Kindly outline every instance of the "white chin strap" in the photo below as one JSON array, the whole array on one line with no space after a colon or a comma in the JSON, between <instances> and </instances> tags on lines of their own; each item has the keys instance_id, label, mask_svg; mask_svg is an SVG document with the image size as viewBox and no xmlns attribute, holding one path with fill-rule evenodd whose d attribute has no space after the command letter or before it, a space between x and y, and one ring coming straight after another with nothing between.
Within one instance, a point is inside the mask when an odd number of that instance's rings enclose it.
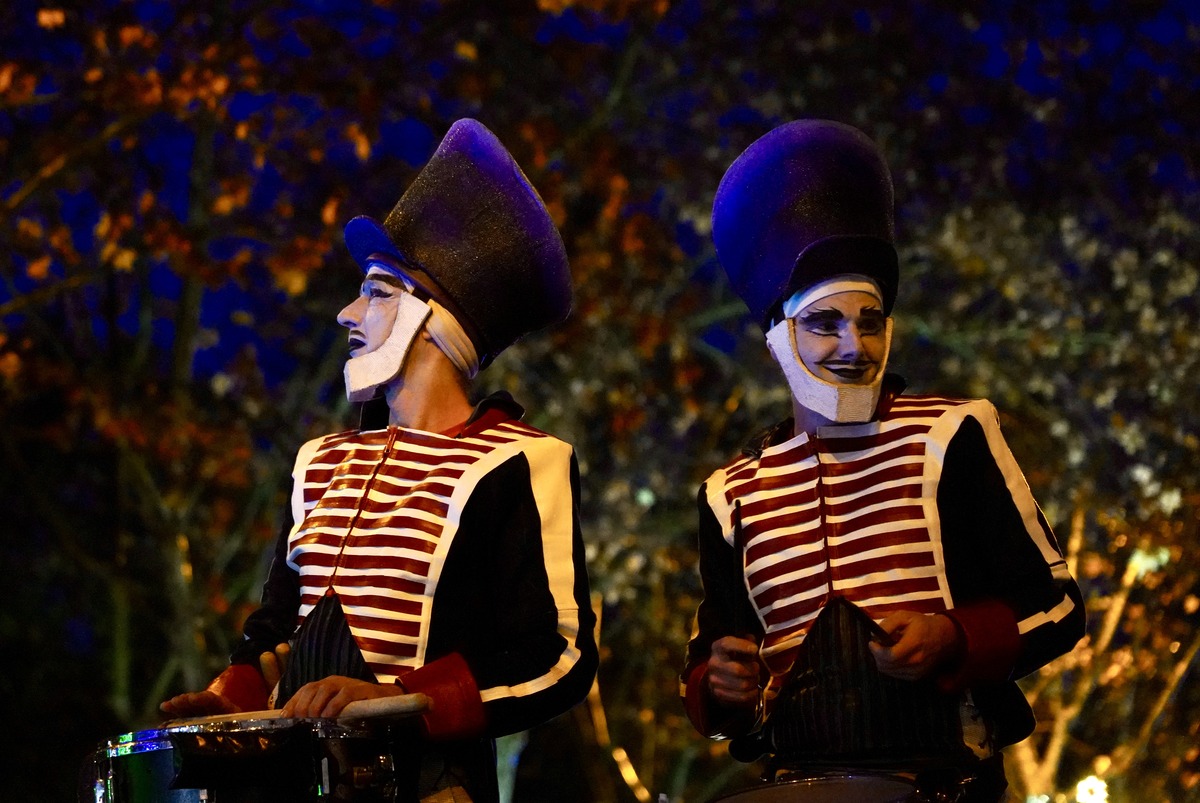
<instances>
[{"instance_id":1,"label":"white chin strap","mask_svg":"<svg viewBox=\"0 0 1200 803\"><path fill-rule=\"evenodd\" d=\"M786 317L766 332L766 340L773 357L780 366L795 399L801 406L835 423L864 423L873 419L879 398L891 342L893 321L890 317L886 319L885 356L871 384L844 384L829 382L814 375L802 361L796 350L794 332L795 318Z\"/></svg>"},{"instance_id":2,"label":"white chin strap","mask_svg":"<svg viewBox=\"0 0 1200 803\"><path fill-rule=\"evenodd\" d=\"M433 341L457 369L468 379L474 378L479 371L480 363L477 350L461 325L453 315L436 301L431 299L427 302L432 312L427 324L427 330Z\"/></svg>"},{"instance_id":3,"label":"white chin strap","mask_svg":"<svg viewBox=\"0 0 1200 803\"><path fill-rule=\"evenodd\" d=\"M373 398L379 387L395 378L400 372L416 336L431 313L431 307L412 294L406 292L400 294L396 315L392 330L387 339L377 348L369 353L350 358L345 364L344 375L347 397L350 402L365 402Z\"/></svg>"}]
</instances>

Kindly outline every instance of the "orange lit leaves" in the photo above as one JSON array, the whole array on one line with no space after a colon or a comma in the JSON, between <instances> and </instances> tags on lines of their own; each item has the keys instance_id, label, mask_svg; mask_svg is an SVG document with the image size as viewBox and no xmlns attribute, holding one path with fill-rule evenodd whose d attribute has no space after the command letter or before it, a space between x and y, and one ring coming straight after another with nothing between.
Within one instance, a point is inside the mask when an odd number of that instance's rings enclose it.
<instances>
[{"instance_id":1,"label":"orange lit leaves","mask_svg":"<svg viewBox=\"0 0 1200 803\"><path fill-rule=\"evenodd\" d=\"M134 222L133 216L125 211L114 216L107 213L102 214L93 232L99 241L99 257L102 264L109 265L119 271L131 271L136 261L137 252L122 241L125 235L133 230Z\"/></svg>"},{"instance_id":2,"label":"orange lit leaves","mask_svg":"<svg viewBox=\"0 0 1200 803\"><path fill-rule=\"evenodd\" d=\"M167 96L174 107L181 110L189 108L196 104L214 110L229 90L231 82L229 76L206 65L197 66L189 65L183 69L176 82L168 91Z\"/></svg>"},{"instance_id":3,"label":"orange lit leaves","mask_svg":"<svg viewBox=\"0 0 1200 803\"><path fill-rule=\"evenodd\" d=\"M63 263L69 266L77 265L81 260L73 245L70 230L65 224L56 224L48 232L42 223L31 217L23 217L16 220L16 251L26 256L28 260L25 269L27 277L36 281L42 281L50 277L50 268L55 257L61 259Z\"/></svg>"},{"instance_id":4,"label":"orange lit leaves","mask_svg":"<svg viewBox=\"0 0 1200 803\"><path fill-rule=\"evenodd\" d=\"M6 349L8 342L8 336L0 331L0 378L7 386L15 383L21 371L22 363L20 355L14 351Z\"/></svg>"},{"instance_id":5,"label":"orange lit leaves","mask_svg":"<svg viewBox=\"0 0 1200 803\"><path fill-rule=\"evenodd\" d=\"M50 254L46 254L29 262L26 268L26 275L31 279L38 281L45 280L49 275L49 269L51 262Z\"/></svg>"},{"instance_id":6,"label":"orange lit leaves","mask_svg":"<svg viewBox=\"0 0 1200 803\"><path fill-rule=\"evenodd\" d=\"M33 73L21 69L16 63L7 62L0 65L0 100L6 105L16 106L29 102L34 96L37 84L37 76Z\"/></svg>"},{"instance_id":7,"label":"orange lit leaves","mask_svg":"<svg viewBox=\"0 0 1200 803\"><path fill-rule=\"evenodd\" d=\"M624 19L633 12L645 10L655 17L660 17L670 9L670 0L538 0L537 5L540 11L558 15L570 8L577 7L618 20Z\"/></svg>"},{"instance_id":8,"label":"orange lit leaves","mask_svg":"<svg viewBox=\"0 0 1200 803\"><path fill-rule=\"evenodd\" d=\"M321 222L328 226L334 226L339 220L340 199L337 197L330 197L322 207L321 216Z\"/></svg>"},{"instance_id":9,"label":"orange lit leaves","mask_svg":"<svg viewBox=\"0 0 1200 803\"><path fill-rule=\"evenodd\" d=\"M608 181L608 196L602 211L603 218L608 221L615 221L619 216L624 205L629 189L629 180L621 174L613 174Z\"/></svg>"},{"instance_id":10,"label":"orange lit leaves","mask_svg":"<svg viewBox=\"0 0 1200 803\"><path fill-rule=\"evenodd\" d=\"M37 23L39 27L49 30L52 30L63 26L66 21L66 14L64 10L55 8L43 8L38 10L37 15Z\"/></svg>"},{"instance_id":11,"label":"orange lit leaves","mask_svg":"<svg viewBox=\"0 0 1200 803\"><path fill-rule=\"evenodd\" d=\"M478 57L478 52L476 47L473 43L465 41L458 41L455 46L455 55L461 60L472 62L476 61Z\"/></svg>"},{"instance_id":12,"label":"orange lit leaves","mask_svg":"<svg viewBox=\"0 0 1200 803\"><path fill-rule=\"evenodd\" d=\"M217 425L200 421L184 407L168 401L141 405L131 408L115 405L112 399L100 393L89 393L86 402L91 406L95 430L104 438L142 455L160 468L155 474L163 478L176 477L191 487L199 479L217 488L246 488L252 483L253 447L243 425ZM171 482L164 489L164 498L171 498Z\"/></svg>"},{"instance_id":13,"label":"orange lit leaves","mask_svg":"<svg viewBox=\"0 0 1200 803\"><path fill-rule=\"evenodd\" d=\"M346 129L345 134L348 140L353 144L356 156L360 161L365 162L369 159L371 152L371 145L370 140L357 122L349 124Z\"/></svg>"},{"instance_id":14,"label":"orange lit leaves","mask_svg":"<svg viewBox=\"0 0 1200 803\"><path fill-rule=\"evenodd\" d=\"M222 179L219 183L221 189L211 204L211 211L216 215L221 216L228 215L245 207L249 201L252 190L251 183L248 176L239 176L235 177Z\"/></svg>"},{"instance_id":15,"label":"orange lit leaves","mask_svg":"<svg viewBox=\"0 0 1200 803\"><path fill-rule=\"evenodd\" d=\"M277 286L290 296L299 296L306 290L309 277L321 269L332 246L331 241L324 237L315 238L306 236L297 236L280 249L267 256L266 264Z\"/></svg>"}]
</instances>

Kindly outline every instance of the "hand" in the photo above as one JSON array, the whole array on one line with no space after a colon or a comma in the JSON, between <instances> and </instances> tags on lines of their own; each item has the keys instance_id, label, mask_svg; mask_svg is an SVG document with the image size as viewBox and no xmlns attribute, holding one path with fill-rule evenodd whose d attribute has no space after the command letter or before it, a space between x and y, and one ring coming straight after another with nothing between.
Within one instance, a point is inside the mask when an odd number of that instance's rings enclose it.
<instances>
[{"instance_id":1,"label":"hand","mask_svg":"<svg viewBox=\"0 0 1200 803\"><path fill-rule=\"evenodd\" d=\"M339 676L330 676L302 686L281 709L281 717L329 718L338 716L347 704L354 701L406 694L404 689L396 684L380 684Z\"/></svg>"},{"instance_id":2,"label":"hand","mask_svg":"<svg viewBox=\"0 0 1200 803\"><path fill-rule=\"evenodd\" d=\"M938 667L953 657L957 652L960 637L956 626L947 616L939 614L925 614L909 611L897 611L884 619L879 625L892 637L892 645L886 646L873 641L868 645L882 674L900 679L912 681L927 677Z\"/></svg>"},{"instance_id":3,"label":"hand","mask_svg":"<svg viewBox=\"0 0 1200 803\"><path fill-rule=\"evenodd\" d=\"M259 666L266 685L268 689L274 689L279 682L286 669L291 647L285 642L277 645L273 652L263 652L259 658Z\"/></svg>"},{"instance_id":4,"label":"hand","mask_svg":"<svg viewBox=\"0 0 1200 803\"><path fill-rule=\"evenodd\" d=\"M757 706L760 694L759 686L760 668L757 643L749 639L732 636L726 636L713 642L705 680L708 688L714 699L722 704L744 707Z\"/></svg>"},{"instance_id":5,"label":"hand","mask_svg":"<svg viewBox=\"0 0 1200 803\"><path fill-rule=\"evenodd\" d=\"M236 713L241 710L227 698L214 692L206 690L199 692L183 693L161 703L160 710L174 717L194 717Z\"/></svg>"}]
</instances>

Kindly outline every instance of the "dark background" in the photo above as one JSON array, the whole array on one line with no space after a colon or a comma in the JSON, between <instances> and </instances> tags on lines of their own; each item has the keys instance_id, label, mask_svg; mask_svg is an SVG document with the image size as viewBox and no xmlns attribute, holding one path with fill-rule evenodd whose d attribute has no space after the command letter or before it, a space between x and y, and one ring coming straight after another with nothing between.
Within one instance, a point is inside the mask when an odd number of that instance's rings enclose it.
<instances>
[{"instance_id":1,"label":"dark background","mask_svg":"<svg viewBox=\"0 0 1200 803\"><path fill-rule=\"evenodd\" d=\"M690 729L677 702L677 671L698 595L692 529L696 486L753 431L788 413L786 390L715 261L707 229L712 194L727 165L754 139L787 119L822 116L858 125L881 145L894 169L902 276L892 363L916 390L987 396L1000 408L1007 437L1074 564L1092 614L1088 641L1024 684L1039 713L1039 732L1006 756L1019 794L1076 797L1076 783L1095 775L1117 800L1196 800L1200 769L1196 680L1198 455L1197 160L1200 14L1190 2L718 2L714 0L507 2L17 2L0 10L0 566L7 588L0 614L6 735L0 747L3 800L71 800L79 761L100 739L153 725L162 697L203 686L219 669L257 590L287 492L293 450L308 437L354 424L339 383L345 343L333 320L358 283L339 232L353 214L385 215L454 119L473 115L501 136L542 194L564 233L576 284L575 313L566 324L521 342L480 378L479 392L507 387L530 408L530 421L576 444L583 472L585 532L602 628L603 666L590 704L533 733L520 761L517 799L702 800L754 777Z\"/></svg>"}]
</instances>

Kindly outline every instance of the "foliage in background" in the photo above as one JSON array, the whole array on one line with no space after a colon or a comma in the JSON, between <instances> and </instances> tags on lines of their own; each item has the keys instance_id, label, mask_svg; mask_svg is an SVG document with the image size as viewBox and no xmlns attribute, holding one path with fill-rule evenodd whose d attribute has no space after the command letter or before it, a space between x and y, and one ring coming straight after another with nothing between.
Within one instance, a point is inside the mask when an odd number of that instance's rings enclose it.
<instances>
[{"instance_id":1,"label":"foliage in background","mask_svg":"<svg viewBox=\"0 0 1200 803\"><path fill-rule=\"evenodd\" d=\"M96 2L85 11L25 0L0 9L0 496L6 509L2 566L11 583L0 631L21 665L0 680L21 729L2 750L30 790L55 785L64 800L79 759L97 739L153 722L158 699L203 684L218 668L256 594L286 495L293 451L306 437L355 423L339 388L344 342L332 320L358 281L339 237L352 214L385 215L453 119L474 115L499 134L538 186L564 233L578 290L569 323L521 342L484 375L480 389L508 387L529 407L531 421L575 443L581 459L590 568L602 615L603 662L597 697L546 732L570 734L596 801L663 793L673 800L701 800L753 776L691 730L676 699L677 671L698 595L692 532L696 486L755 430L787 413L786 389L715 262L708 238L708 204L727 163L773 124L805 115L856 123L882 144L895 171L903 271L894 362L915 389L988 396L1000 407L1011 444L1074 562L1093 617L1088 642L1026 684L1043 724L1034 738L1009 753L1014 784L1024 795L1067 793L1087 774L1106 778L1114 792L1149 800L1195 798L1200 780L1200 699L1188 672L1197 650L1200 580L1186 556L1198 545L1200 450L1195 382L1200 352L1196 136L1200 18L1187 2L1019 4L718 2L714 0L549 2ZM551 777L548 744L533 734L523 760ZM556 788L528 774L517 791Z\"/></svg>"}]
</instances>

